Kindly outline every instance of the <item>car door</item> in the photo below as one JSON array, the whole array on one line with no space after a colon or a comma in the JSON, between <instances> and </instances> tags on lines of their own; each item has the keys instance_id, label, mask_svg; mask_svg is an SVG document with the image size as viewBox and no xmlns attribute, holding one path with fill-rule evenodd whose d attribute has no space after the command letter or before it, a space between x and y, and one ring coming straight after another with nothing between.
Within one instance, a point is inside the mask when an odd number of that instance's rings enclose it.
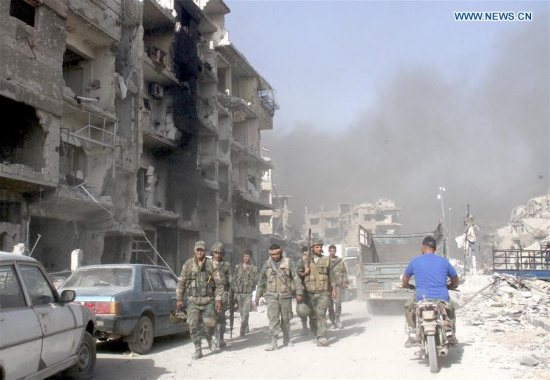
<instances>
[{"instance_id":1,"label":"car door","mask_svg":"<svg viewBox=\"0 0 550 380\"><path fill-rule=\"evenodd\" d=\"M30 302L26 299L14 264L7 265L0 265L0 367L4 369L6 379L16 379L25 377L38 371L39 369L42 345L42 332L38 316L30 306Z\"/></svg>"},{"instance_id":2,"label":"car door","mask_svg":"<svg viewBox=\"0 0 550 380\"><path fill-rule=\"evenodd\" d=\"M165 298L168 302L168 312L176 309L176 297L177 281L178 281L177 277L168 270L160 269L159 271L162 277L165 287L166 291ZM168 319L170 331L181 331L181 325L173 323L169 317Z\"/></svg>"},{"instance_id":3,"label":"car door","mask_svg":"<svg viewBox=\"0 0 550 380\"><path fill-rule=\"evenodd\" d=\"M156 268L145 267L144 270L144 277L148 279L152 287L147 291L146 296L148 302L154 310L155 316L155 327L156 335L163 335L169 326L169 311L171 310L166 311L167 307L165 296L166 292L162 278L159 272Z\"/></svg>"},{"instance_id":4,"label":"car door","mask_svg":"<svg viewBox=\"0 0 550 380\"><path fill-rule=\"evenodd\" d=\"M70 357L76 351L75 348L78 347L81 335L77 334L77 320L70 306L60 304L57 298L57 294L53 289L42 270L35 264L19 264L20 272L33 308L38 317L41 325L43 336L43 342L41 358L45 365L49 367L61 361Z\"/></svg>"}]
</instances>

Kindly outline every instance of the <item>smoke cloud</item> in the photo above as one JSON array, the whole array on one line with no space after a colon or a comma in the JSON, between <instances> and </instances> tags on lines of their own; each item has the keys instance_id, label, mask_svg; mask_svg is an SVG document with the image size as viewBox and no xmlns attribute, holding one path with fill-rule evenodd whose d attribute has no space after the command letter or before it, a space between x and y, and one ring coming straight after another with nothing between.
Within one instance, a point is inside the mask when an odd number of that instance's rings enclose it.
<instances>
[{"instance_id":1,"label":"smoke cloud","mask_svg":"<svg viewBox=\"0 0 550 380\"><path fill-rule=\"evenodd\" d=\"M441 218L442 206L437 198L438 188L444 185L443 206L448 223L451 215L454 230L460 230L467 204L471 204L478 222L506 224L512 208L535 196L546 194L549 188L550 165L549 68L549 35L548 17L541 17L547 21L532 23L524 32L502 36L500 53L477 80L447 78L434 67L416 66L401 67L391 80L379 86L374 104L367 104L355 123L337 134L303 121L263 135L263 144L267 145L274 164L274 179L278 195L291 195L292 224L302 226L305 206L311 212L336 209L339 203L374 202L380 198L391 198L402 210L403 232L419 232L433 230Z\"/></svg>"}]
</instances>

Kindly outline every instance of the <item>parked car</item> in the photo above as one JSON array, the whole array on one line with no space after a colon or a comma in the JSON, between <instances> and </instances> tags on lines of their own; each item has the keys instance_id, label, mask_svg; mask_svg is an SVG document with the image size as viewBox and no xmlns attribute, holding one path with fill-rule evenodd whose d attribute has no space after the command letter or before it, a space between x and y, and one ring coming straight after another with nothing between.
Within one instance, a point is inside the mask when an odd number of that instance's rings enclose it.
<instances>
[{"instance_id":1,"label":"parked car","mask_svg":"<svg viewBox=\"0 0 550 380\"><path fill-rule=\"evenodd\" d=\"M96 347L94 337L95 316L87 307L72 303L76 296L74 290L66 290L59 294L49 280L42 265L33 258L4 252L0 252L0 379L45 378L64 370L71 377L87 379L92 377L96 361Z\"/></svg>"},{"instance_id":2,"label":"parked car","mask_svg":"<svg viewBox=\"0 0 550 380\"><path fill-rule=\"evenodd\" d=\"M154 265L134 264L105 264L82 267L72 274L60 288L62 290L74 290L77 294L76 301L88 306L96 315L97 324L95 337L99 340L113 339L122 337L128 344L131 351L140 354L145 354L150 351L155 337L173 334L188 330L187 323L174 323L170 317L170 312L176 309L176 297L177 277L168 268Z\"/></svg>"}]
</instances>

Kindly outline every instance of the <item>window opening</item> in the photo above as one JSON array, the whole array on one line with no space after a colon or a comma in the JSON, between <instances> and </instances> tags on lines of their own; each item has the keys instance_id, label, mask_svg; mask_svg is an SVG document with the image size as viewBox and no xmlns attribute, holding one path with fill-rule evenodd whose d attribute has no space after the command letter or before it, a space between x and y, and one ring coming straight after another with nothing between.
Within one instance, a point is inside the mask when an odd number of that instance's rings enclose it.
<instances>
[{"instance_id":1,"label":"window opening","mask_svg":"<svg viewBox=\"0 0 550 380\"><path fill-rule=\"evenodd\" d=\"M14 17L24 22L34 28L35 20L35 13L36 7L40 5L38 2L31 0L11 0L10 5L10 16Z\"/></svg>"}]
</instances>

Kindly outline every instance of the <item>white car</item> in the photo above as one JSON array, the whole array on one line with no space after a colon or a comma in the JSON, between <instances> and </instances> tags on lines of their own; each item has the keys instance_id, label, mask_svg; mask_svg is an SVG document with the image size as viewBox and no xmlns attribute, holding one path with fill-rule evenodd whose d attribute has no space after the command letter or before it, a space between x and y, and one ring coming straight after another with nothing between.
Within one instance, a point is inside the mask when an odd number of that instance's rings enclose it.
<instances>
[{"instance_id":1,"label":"white car","mask_svg":"<svg viewBox=\"0 0 550 380\"><path fill-rule=\"evenodd\" d=\"M68 376L84 379L92 377L96 359L96 346L93 336L95 325L95 316L88 307L73 303L76 295L72 290L63 291L60 296L49 280L43 267L38 261L30 257L0 251L0 379L8 379L45 378L64 370Z\"/></svg>"}]
</instances>

